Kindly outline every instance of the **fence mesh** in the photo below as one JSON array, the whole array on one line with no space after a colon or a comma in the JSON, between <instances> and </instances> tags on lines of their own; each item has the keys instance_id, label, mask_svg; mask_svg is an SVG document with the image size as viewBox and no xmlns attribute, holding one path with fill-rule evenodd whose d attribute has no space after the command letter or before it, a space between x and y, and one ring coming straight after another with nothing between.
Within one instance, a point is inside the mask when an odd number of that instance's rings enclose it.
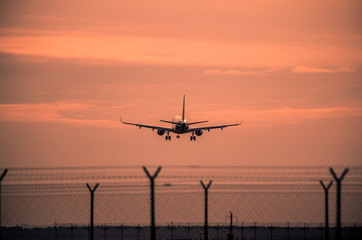
<instances>
[{"instance_id":1,"label":"fence mesh","mask_svg":"<svg viewBox=\"0 0 362 240\"><path fill-rule=\"evenodd\" d=\"M157 227L157 239L204 239L204 189L200 183L200 179L206 183L213 181L208 191L208 224L209 239L225 239L230 229L230 212L233 216L233 229L234 239L324 239L324 191L318 180L328 182L333 179L328 167L289 166L285 167L244 167L240 166L224 167L206 167L192 166L186 167L164 166L155 180L155 216ZM1 185L1 236L6 239L89 239L90 209L90 192L86 184L92 187L97 183L101 183L94 194L94 211L95 239L150 239L150 181L141 166L113 167L45 168L18 168L9 170ZM342 212L343 238L348 239L359 239L362 233L362 166L352 166L342 183ZM336 220L336 189L333 185L329 192L330 239L334 239ZM339 175L345 168L334 167ZM156 171L156 167L148 167L151 174Z\"/></svg>"}]
</instances>

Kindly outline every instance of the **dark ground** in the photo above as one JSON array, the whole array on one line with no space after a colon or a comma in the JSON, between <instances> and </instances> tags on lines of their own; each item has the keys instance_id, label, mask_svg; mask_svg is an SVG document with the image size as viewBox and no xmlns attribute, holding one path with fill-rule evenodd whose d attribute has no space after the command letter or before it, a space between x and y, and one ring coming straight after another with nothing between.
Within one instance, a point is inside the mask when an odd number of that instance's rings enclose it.
<instances>
[{"instance_id":1,"label":"dark ground","mask_svg":"<svg viewBox=\"0 0 362 240\"><path fill-rule=\"evenodd\" d=\"M324 229L318 228L293 228L277 227L272 228L268 227L244 227L243 230L239 227L234 227L233 234L235 240L269 240L273 239L282 240L325 240ZM27 239L32 240L52 240L89 240L89 232L88 227L82 227L78 226L71 229L71 227L65 227L33 228L31 229L19 227L5 228L2 229L2 239L11 240L23 240ZM123 230L119 227L107 227L106 231L104 227L99 226L95 228L95 240L119 240L150 239L150 227L125 226ZM197 226L179 226L172 228L172 233L170 226L165 226L157 228L157 239L167 240L168 239L178 240L183 239L204 239L203 232L203 227ZM342 232L344 240L358 240L362 239L362 227L345 227ZM228 227L220 227L219 228L213 227L209 227L209 239L227 240ZM335 228L330 228L330 240L335 240Z\"/></svg>"}]
</instances>

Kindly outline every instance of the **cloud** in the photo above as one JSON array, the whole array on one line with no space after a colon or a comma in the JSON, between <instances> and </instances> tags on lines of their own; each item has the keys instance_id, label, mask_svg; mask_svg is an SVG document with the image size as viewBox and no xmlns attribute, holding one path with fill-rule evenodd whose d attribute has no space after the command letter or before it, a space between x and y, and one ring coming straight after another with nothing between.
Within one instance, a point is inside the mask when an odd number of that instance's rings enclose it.
<instances>
[{"instance_id":1,"label":"cloud","mask_svg":"<svg viewBox=\"0 0 362 240\"><path fill-rule=\"evenodd\" d=\"M339 117L351 117L362 116L362 108L356 107L338 107L316 108L296 108L285 107L281 108L275 109L257 110L255 111L253 110L248 113L258 121L262 121L268 119L271 121L277 121L293 123L302 123L309 120L324 119Z\"/></svg>"},{"instance_id":2,"label":"cloud","mask_svg":"<svg viewBox=\"0 0 362 240\"><path fill-rule=\"evenodd\" d=\"M230 69L226 70L218 69L209 69L211 70L206 70L202 73L208 75L225 75L234 76L251 75L262 75L265 73L261 71L252 71L236 69Z\"/></svg>"},{"instance_id":3,"label":"cloud","mask_svg":"<svg viewBox=\"0 0 362 240\"><path fill-rule=\"evenodd\" d=\"M265 74L271 69L283 69L291 67L291 62L297 63L310 62L316 65L322 62L326 64L351 65L360 61L360 51L354 47L354 44L348 45L325 44L321 45L316 41L310 46L306 43L300 43L293 41L283 44L274 39L255 41L251 39L245 39L238 41L227 41L223 39L179 36L138 31L130 32L131 27L118 30L114 27L106 28L99 27L87 28L42 29L38 28L33 29L8 27L0 29L0 52L21 55L39 56L62 59L80 59L103 63L107 62L116 63L162 65L217 66L217 68L205 71L204 74L230 75L252 75ZM353 70L348 68L332 69L311 67L300 65L291 70L296 73L304 72L334 72L339 71L348 72ZM239 66L249 66L249 69L240 69ZM313 55L308 54L313 51ZM333 52L333 56L328 55ZM358 40L350 40L353 42Z\"/></svg>"},{"instance_id":4,"label":"cloud","mask_svg":"<svg viewBox=\"0 0 362 240\"><path fill-rule=\"evenodd\" d=\"M311 66L301 65L299 65L291 70L292 73L325 73L344 72L354 72L354 70L348 67L338 68L319 68Z\"/></svg>"},{"instance_id":5,"label":"cloud","mask_svg":"<svg viewBox=\"0 0 362 240\"><path fill-rule=\"evenodd\" d=\"M89 104L64 102L55 102L51 103L29 104L0 104L0 121L7 122L46 122L59 123L76 124L103 127L119 127L120 124L115 116L119 116L119 111L121 107L105 107Z\"/></svg>"},{"instance_id":6,"label":"cloud","mask_svg":"<svg viewBox=\"0 0 362 240\"><path fill-rule=\"evenodd\" d=\"M60 21L63 19L59 18L53 16L41 15L23 15L19 17L27 20L31 19L29 20L49 21Z\"/></svg>"},{"instance_id":7,"label":"cloud","mask_svg":"<svg viewBox=\"0 0 362 240\"><path fill-rule=\"evenodd\" d=\"M128 106L115 106L105 107L94 104L75 103L67 102L53 102L51 103L29 104L0 104L0 122L42 122L66 124L74 124L86 126L103 127L118 128L122 126L119 122L120 109ZM207 119L212 120L209 124L230 123L238 122L244 118L244 126L255 128L269 128L275 126L286 124L304 124L309 121L327 119L339 117L362 117L362 107L340 107L318 108L300 108L282 107L284 108L266 109L231 108L198 112L193 114L193 119Z\"/></svg>"},{"instance_id":8,"label":"cloud","mask_svg":"<svg viewBox=\"0 0 362 240\"><path fill-rule=\"evenodd\" d=\"M269 68L271 69L252 70L230 69L212 69L206 70L202 73L208 75L220 75L233 76L254 75L264 75L270 73L284 72L284 70L283 69L273 68ZM319 68L311 66L301 65L295 67L290 70L291 73L326 73L347 72L354 72L355 70L349 67L329 68Z\"/></svg>"},{"instance_id":9,"label":"cloud","mask_svg":"<svg viewBox=\"0 0 362 240\"><path fill-rule=\"evenodd\" d=\"M315 108L302 108L283 107L279 108L260 109L246 108L235 108L223 109L212 111L205 111L201 113L195 114L195 118L198 119L204 118L213 120L213 122L221 123L225 123L225 121L237 122L244 118L244 126L255 128L270 128L270 127L288 124L305 124L311 121L321 120L326 121L329 119L343 117L343 118L362 117L362 107L337 107Z\"/></svg>"}]
</instances>

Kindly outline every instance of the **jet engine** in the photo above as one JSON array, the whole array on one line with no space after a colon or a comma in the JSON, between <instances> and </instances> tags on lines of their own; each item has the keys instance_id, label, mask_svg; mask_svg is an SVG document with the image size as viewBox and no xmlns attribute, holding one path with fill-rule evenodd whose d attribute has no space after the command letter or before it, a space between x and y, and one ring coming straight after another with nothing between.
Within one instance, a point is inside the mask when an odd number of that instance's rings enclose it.
<instances>
[{"instance_id":1,"label":"jet engine","mask_svg":"<svg viewBox=\"0 0 362 240\"><path fill-rule=\"evenodd\" d=\"M197 136L201 136L203 133L203 131L201 130L196 130L195 133Z\"/></svg>"},{"instance_id":2,"label":"jet engine","mask_svg":"<svg viewBox=\"0 0 362 240\"><path fill-rule=\"evenodd\" d=\"M158 135L162 136L165 132L166 131L162 129L158 129L157 132Z\"/></svg>"}]
</instances>

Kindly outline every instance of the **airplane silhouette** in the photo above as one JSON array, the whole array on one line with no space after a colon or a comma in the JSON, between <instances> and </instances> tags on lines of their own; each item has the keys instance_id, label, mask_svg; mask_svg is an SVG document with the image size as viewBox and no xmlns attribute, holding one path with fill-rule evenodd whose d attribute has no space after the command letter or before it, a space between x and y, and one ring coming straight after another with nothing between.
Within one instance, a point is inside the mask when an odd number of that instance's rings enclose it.
<instances>
[{"instance_id":1,"label":"airplane silhouette","mask_svg":"<svg viewBox=\"0 0 362 240\"><path fill-rule=\"evenodd\" d=\"M188 127L191 125L203 123L208 122L207 120L205 121L189 122L185 119L185 94L183 97L183 107L182 116L176 115L171 121L163 120L159 121L172 124L172 128L157 126L145 125L136 123L124 122L121 117L120 120L123 124L133 125L137 126L141 129L142 127L146 128L150 128L154 131L157 128L157 134L161 136L166 133L165 140L171 140L170 133L175 133L177 138L180 138L180 134L191 133L190 140L196 141L196 136L194 135L201 136L204 130L210 131L212 129L216 129L220 128L222 130L227 127L240 125L241 123L230 124L224 125L210 126L204 127L192 128Z\"/></svg>"}]
</instances>

